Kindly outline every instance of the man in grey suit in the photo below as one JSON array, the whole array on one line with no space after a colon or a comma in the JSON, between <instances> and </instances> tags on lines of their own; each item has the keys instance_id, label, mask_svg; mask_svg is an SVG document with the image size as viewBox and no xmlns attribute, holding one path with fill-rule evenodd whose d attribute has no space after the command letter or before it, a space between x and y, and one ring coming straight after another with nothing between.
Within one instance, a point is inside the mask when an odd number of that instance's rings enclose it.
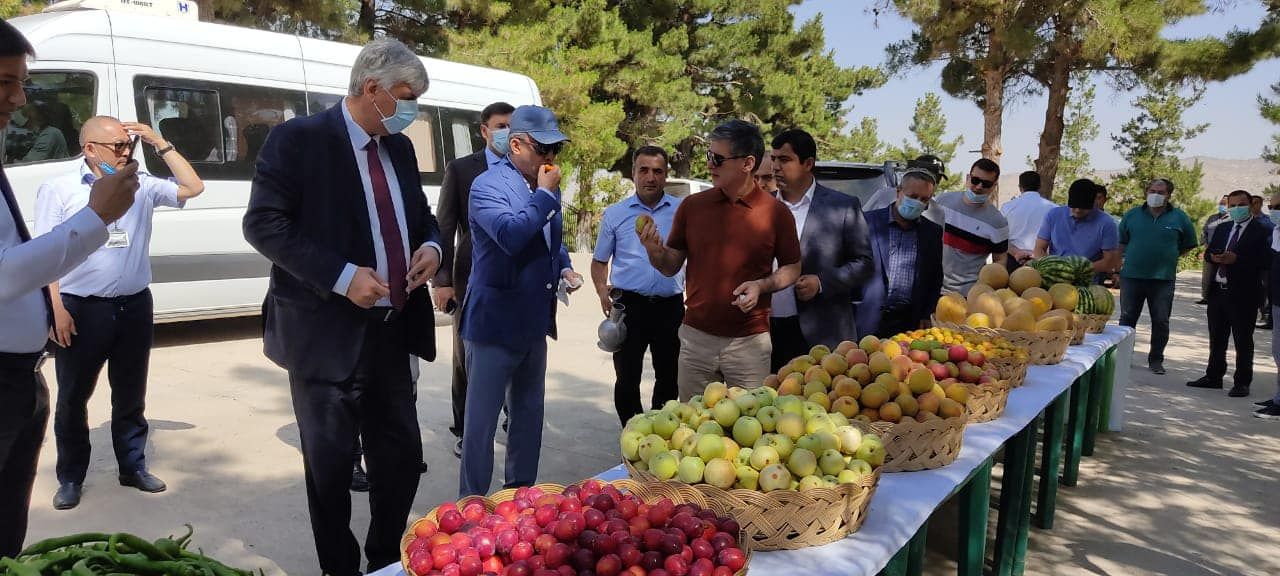
<instances>
[{"instance_id":1,"label":"man in grey suit","mask_svg":"<svg viewBox=\"0 0 1280 576\"><path fill-rule=\"evenodd\" d=\"M439 198L438 214L443 252L442 263L432 283L435 308L453 316L452 396L453 424L450 429L457 440L454 449L455 456L461 458L467 384L465 364L465 346L459 334L460 301L465 296L472 263L472 246L468 215L468 204L472 183L478 176L500 161L509 151L508 139L510 119L515 107L505 102L496 102L484 108L481 114L481 132L486 144L484 149L450 162L446 167Z\"/></svg>"},{"instance_id":2,"label":"man in grey suit","mask_svg":"<svg viewBox=\"0 0 1280 576\"><path fill-rule=\"evenodd\" d=\"M779 192L778 199L794 216L801 246L801 275L794 286L773 294L771 318L772 366L775 371L794 357L807 353L812 345L822 344L834 348L840 341L857 339L853 296L872 275L873 265L868 229L858 200L818 184L813 173L816 160L816 143L810 134L798 129L791 129L778 134L772 141L772 159Z\"/></svg>"}]
</instances>

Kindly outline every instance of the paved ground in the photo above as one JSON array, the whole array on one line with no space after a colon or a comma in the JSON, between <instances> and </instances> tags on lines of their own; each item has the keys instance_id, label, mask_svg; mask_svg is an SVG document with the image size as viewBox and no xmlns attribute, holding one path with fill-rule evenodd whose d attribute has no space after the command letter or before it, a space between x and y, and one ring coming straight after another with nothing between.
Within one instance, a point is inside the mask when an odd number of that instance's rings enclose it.
<instances>
[{"instance_id":1,"label":"paved ground","mask_svg":"<svg viewBox=\"0 0 1280 576\"><path fill-rule=\"evenodd\" d=\"M1155 377L1145 370L1146 330L1140 330L1125 433L1100 436L1095 458L1084 461L1079 487L1061 489L1055 530L1033 530L1027 574L1280 574L1280 508L1275 505L1280 483L1280 424L1250 418L1251 401L1228 399L1223 393L1187 390L1182 383L1197 376L1205 359L1203 308L1193 305L1190 276L1180 283L1166 378ZM151 496L117 486L109 435L109 406L105 378L89 409L94 451L83 504L73 511L53 511L55 451L50 427L33 498L30 539L87 530L127 530L151 537L178 532L186 521L196 525L196 543L225 561L274 573L317 574L307 517L301 459L285 374L262 357L257 318L159 327L147 407L153 431L148 452L152 470L170 484L168 492ZM583 292L561 314L561 340L550 345L546 428L540 481L571 482L615 464L618 422L612 408L610 357L595 347L595 327L600 318L595 295ZM426 458L432 469L422 479L414 513L456 496L458 467L451 451L448 363L423 364L419 408ZM952 573L953 527L945 507L930 531L931 574ZM1269 357L1270 332L1259 332L1254 401L1274 392L1275 369ZM367 502L357 494L353 524L361 538L367 522ZM438 330L441 358L450 358L448 327ZM494 478L501 478L502 446Z\"/></svg>"}]
</instances>

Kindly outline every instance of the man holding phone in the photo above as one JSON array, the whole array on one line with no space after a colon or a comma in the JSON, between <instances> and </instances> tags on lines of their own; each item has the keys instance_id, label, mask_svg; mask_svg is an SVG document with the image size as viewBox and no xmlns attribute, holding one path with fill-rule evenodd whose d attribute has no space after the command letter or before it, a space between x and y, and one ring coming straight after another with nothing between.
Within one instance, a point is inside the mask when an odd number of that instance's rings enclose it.
<instances>
[{"instance_id":1,"label":"man holding phone","mask_svg":"<svg viewBox=\"0 0 1280 576\"><path fill-rule=\"evenodd\" d=\"M49 286L54 322L49 336L58 346L55 357L58 388L54 428L58 451L57 472L59 487L52 504L61 511L79 505L90 456L87 405L104 364L110 361L108 376L112 392L111 430L121 485L158 493L167 487L147 470L144 456L148 427L143 411L153 324L149 247L154 209L160 206L179 208L204 190L204 184L187 160L148 125L101 116L86 121L79 136L85 161L76 170L45 182L37 192L35 232L40 236L76 214L89 201L91 186L99 179L119 171L129 163L139 140L153 147L173 177L161 178L139 171L139 188L133 205L119 220L108 226L108 241L83 263Z\"/></svg>"}]
</instances>

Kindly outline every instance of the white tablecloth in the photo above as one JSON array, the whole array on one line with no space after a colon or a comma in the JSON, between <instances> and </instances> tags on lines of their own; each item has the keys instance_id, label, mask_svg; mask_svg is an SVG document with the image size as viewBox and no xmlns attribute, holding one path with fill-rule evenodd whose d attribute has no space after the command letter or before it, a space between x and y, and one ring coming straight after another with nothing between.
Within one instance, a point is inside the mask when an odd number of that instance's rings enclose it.
<instances>
[{"instance_id":1,"label":"white tablecloth","mask_svg":"<svg viewBox=\"0 0 1280 576\"><path fill-rule=\"evenodd\" d=\"M1109 349L1132 337L1132 329L1109 325L1101 335L1087 335L1083 345L1071 347L1060 365L1030 367L1024 386L1011 392L1003 417L991 422L966 426L962 451L952 464L936 470L883 474L861 530L846 539L826 545L791 551L756 552L748 569L754 575L795 573L840 576L876 575L950 495L958 489L971 473L1013 436L1025 427ZM606 480L626 477L625 471L620 465L597 476ZM388 567L369 576L402 576L403 572L398 565ZM1116 369L1128 368L1117 359ZM1123 388L1117 377L1116 388Z\"/></svg>"}]
</instances>

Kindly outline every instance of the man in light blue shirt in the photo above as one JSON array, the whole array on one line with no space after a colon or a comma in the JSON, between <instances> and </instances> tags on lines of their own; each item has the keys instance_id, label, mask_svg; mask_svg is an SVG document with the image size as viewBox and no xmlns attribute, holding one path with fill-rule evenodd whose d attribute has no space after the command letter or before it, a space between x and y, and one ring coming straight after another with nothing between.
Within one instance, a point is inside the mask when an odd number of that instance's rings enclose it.
<instances>
[{"instance_id":1,"label":"man in light blue shirt","mask_svg":"<svg viewBox=\"0 0 1280 576\"><path fill-rule=\"evenodd\" d=\"M653 219L664 241L671 229L674 216L681 200L664 193L669 164L667 153L659 146L642 146L634 152L632 178L637 193L607 208L604 213L591 265L591 276L606 317L617 307L625 314L626 338L620 349L612 351L615 374L614 400L619 419L624 424L634 415L644 412L640 392L640 384L646 348L651 352L655 378L651 406L655 409L678 396L677 371L680 345L678 331L683 319L683 271L669 278L653 267L637 232L637 220L642 217Z\"/></svg>"},{"instance_id":2,"label":"man in light blue shirt","mask_svg":"<svg viewBox=\"0 0 1280 576\"><path fill-rule=\"evenodd\" d=\"M1097 185L1088 179L1079 179L1072 183L1069 190L1067 206L1053 208L1046 215L1037 235L1035 254L1037 258L1047 255L1068 256L1081 256L1091 260L1096 275L1106 275L1115 271L1120 265L1120 253L1118 247L1118 226L1110 216L1095 207Z\"/></svg>"},{"instance_id":3,"label":"man in light blue shirt","mask_svg":"<svg viewBox=\"0 0 1280 576\"><path fill-rule=\"evenodd\" d=\"M137 138L154 148L174 177L167 180L144 173L139 175L140 188L131 209L108 228L109 240L83 263L49 286L54 317L52 338L60 347L56 354L58 390L54 429L58 448L57 474L60 486L54 498L54 509L72 509L79 503L90 456L87 405L103 366L110 360L109 378L112 390L112 433L121 484L149 492L163 492L165 484L147 471L144 456L148 426L144 413L147 370L152 339L153 309L149 285L151 281L149 246L155 207L180 208L204 190L204 184L182 154L147 125L101 116L89 119L82 128L80 139L85 161L76 170L45 182L37 193L35 232L41 235L70 218L88 203L92 183L129 163Z\"/></svg>"},{"instance_id":4,"label":"man in light blue shirt","mask_svg":"<svg viewBox=\"0 0 1280 576\"><path fill-rule=\"evenodd\" d=\"M86 206L46 234L32 239L7 178L0 167L0 191L7 209L0 213L0 557L16 557L23 547L27 527L30 497L49 414L47 386L39 369L52 320L47 285L77 265L109 239L106 225L120 218L132 204L138 185L136 164L129 164L112 176L98 180L92 188ZM7 125L15 112L27 103L24 87L28 77L28 58L34 57L34 49L16 28L0 19L0 125Z\"/></svg>"}]
</instances>

